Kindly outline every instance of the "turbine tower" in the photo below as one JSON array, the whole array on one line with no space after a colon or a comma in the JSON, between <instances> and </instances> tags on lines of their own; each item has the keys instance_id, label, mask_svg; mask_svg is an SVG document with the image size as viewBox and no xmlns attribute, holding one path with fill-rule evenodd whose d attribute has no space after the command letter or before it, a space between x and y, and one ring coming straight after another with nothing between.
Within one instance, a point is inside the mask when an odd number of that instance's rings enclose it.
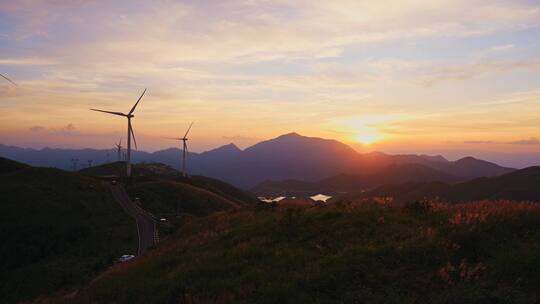
<instances>
[{"instance_id":1,"label":"turbine tower","mask_svg":"<svg viewBox=\"0 0 540 304\"><path fill-rule=\"evenodd\" d=\"M193 124L193 122L191 122L185 134L182 138L168 138L171 139L181 141L183 142L182 157L182 174L185 178L187 176L186 171L186 160L188 151L187 144L187 140L188 140L187 136Z\"/></svg>"},{"instance_id":2,"label":"turbine tower","mask_svg":"<svg viewBox=\"0 0 540 304\"><path fill-rule=\"evenodd\" d=\"M137 145L132 126L131 119L136 115L132 115L138 104L146 92L146 88L137 101L131 109L127 114L120 112L107 111L98 109L92 109L90 110L106 113L125 117L128 119L127 142L127 162L126 173L127 177L131 177L131 139L133 139L135 145L135 149L137 149Z\"/></svg>"},{"instance_id":3,"label":"turbine tower","mask_svg":"<svg viewBox=\"0 0 540 304\"><path fill-rule=\"evenodd\" d=\"M122 138L120 138L119 143L116 143L115 145L117 149L117 160L120 161L121 161L121 153L122 147L121 142L122 144Z\"/></svg>"}]
</instances>

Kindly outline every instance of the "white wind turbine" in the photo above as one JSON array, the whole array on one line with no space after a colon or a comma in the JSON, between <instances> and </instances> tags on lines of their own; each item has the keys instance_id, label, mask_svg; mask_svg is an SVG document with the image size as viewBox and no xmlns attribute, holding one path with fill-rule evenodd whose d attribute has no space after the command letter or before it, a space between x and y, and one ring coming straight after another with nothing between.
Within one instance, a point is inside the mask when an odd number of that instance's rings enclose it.
<instances>
[{"instance_id":1,"label":"white wind turbine","mask_svg":"<svg viewBox=\"0 0 540 304\"><path fill-rule=\"evenodd\" d=\"M119 142L115 144L117 151L117 160L120 161L121 161L121 156L122 144L121 146L122 142L122 138L120 138Z\"/></svg>"},{"instance_id":2,"label":"white wind turbine","mask_svg":"<svg viewBox=\"0 0 540 304\"><path fill-rule=\"evenodd\" d=\"M188 152L187 144L187 140L188 140L187 136L193 124L193 122L191 122L183 138L168 138L171 139L181 141L183 142L182 157L182 174L185 178L187 176L186 173L186 160Z\"/></svg>"},{"instance_id":3,"label":"white wind turbine","mask_svg":"<svg viewBox=\"0 0 540 304\"><path fill-rule=\"evenodd\" d=\"M15 82L10 79L2 74L0 74L0 77L4 78L4 79L12 84L12 85L17 86L18 86Z\"/></svg>"},{"instance_id":4,"label":"white wind turbine","mask_svg":"<svg viewBox=\"0 0 540 304\"><path fill-rule=\"evenodd\" d=\"M131 139L132 137L135 144L135 148L137 149L137 145L132 126L131 122L131 118L135 117L133 114L138 104L146 92L146 88L137 101L131 109L127 114L120 112L107 111L98 109L92 109L90 110L111 114L126 117L128 120L127 143L127 177L131 177Z\"/></svg>"}]
</instances>

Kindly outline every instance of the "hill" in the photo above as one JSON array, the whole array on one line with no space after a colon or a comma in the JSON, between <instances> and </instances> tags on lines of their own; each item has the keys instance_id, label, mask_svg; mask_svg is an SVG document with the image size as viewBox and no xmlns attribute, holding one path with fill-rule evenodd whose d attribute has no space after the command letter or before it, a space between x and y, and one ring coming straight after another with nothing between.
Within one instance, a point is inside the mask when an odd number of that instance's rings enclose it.
<instances>
[{"instance_id":1,"label":"hill","mask_svg":"<svg viewBox=\"0 0 540 304\"><path fill-rule=\"evenodd\" d=\"M394 197L397 202L402 202L426 199L442 199L447 201L456 202L484 199L522 200L527 201L540 202L540 166L536 166L523 169L499 176L487 178L480 178L465 182L459 183L453 185L441 183L412 183L397 185L386 185L365 193L360 197L372 197L389 196Z\"/></svg>"},{"instance_id":2,"label":"hill","mask_svg":"<svg viewBox=\"0 0 540 304\"><path fill-rule=\"evenodd\" d=\"M170 166L160 163L142 163L132 164L132 175L138 179L174 179L178 177L179 172ZM126 162L122 161L102 164L79 170L80 173L96 177L110 177L115 176L124 178L126 173Z\"/></svg>"},{"instance_id":3,"label":"hill","mask_svg":"<svg viewBox=\"0 0 540 304\"><path fill-rule=\"evenodd\" d=\"M2 158L0 158L0 236L2 243L0 250L0 294L4 303L12 303L65 289L73 288L83 284L117 260L123 254L133 253L136 248L136 224L125 214L98 180L82 175L49 168L35 168Z\"/></svg>"},{"instance_id":4,"label":"hill","mask_svg":"<svg viewBox=\"0 0 540 304\"><path fill-rule=\"evenodd\" d=\"M472 202L467 204L453 205L438 204L408 205L402 208L365 204L302 208L282 208L264 205L187 221L173 237L148 254L132 262L114 267L71 298L49 299L51 303L436 303L535 303L540 301L540 294L537 288L540 280L540 205L514 202Z\"/></svg>"},{"instance_id":5,"label":"hill","mask_svg":"<svg viewBox=\"0 0 540 304\"><path fill-rule=\"evenodd\" d=\"M513 171L512 168L501 167L496 164L468 157L457 161L449 161L441 156L413 155L390 155L379 152L361 154L344 144L335 140L304 136L294 133L289 133L256 144L242 151L232 143L203 153L189 153L187 167L190 174L208 176L222 180L244 189L248 189L267 180L284 180L291 179L312 182L342 174L351 175L364 175L373 174L391 165L412 164L420 164L462 179L471 179L484 176L495 176ZM79 149L50 149L34 150L0 145L0 155L34 165L45 166L54 166L66 169L72 169L71 158L79 158L82 166L86 166L86 161L91 159L95 165L107 163L115 157L111 150ZM133 151L133 162L163 163L179 170L181 163L181 149L171 148L151 153L140 151Z\"/></svg>"},{"instance_id":6,"label":"hill","mask_svg":"<svg viewBox=\"0 0 540 304\"><path fill-rule=\"evenodd\" d=\"M260 196L274 196L278 195L291 196L309 196L321 193L329 195L337 195L357 193L363 192L372 188L387 184L391 184L411 182L442 181L440 182L456 182L463 179L423 165L417 164L403 164L399 165L391 165L373 174L361 175L348 175L344 174L328 178L315 182L305 182L296 180L272 181L267 181L258 185L250 190Z\"/></svg>"},{"instance_id":7,"label":"hill","mask_svg":"<svg viewBox=\"0 0 540 304\"><path fill-rule=\"evenodd\" d=\"M156 163L140 163L132 165L132 172L133 180L126 185L126 189L132 198L136 198L141 207L159 218L165 218L166 222L160 222L159 228L164 236L174 230L177 224L182 222L184 216L205 216L217 212L238 208L256 203L257 199L250 194L220 180L202 176L196 176L182 177L179 171L167 165ZM84 169L80 173L99 177L123 176L125 171L125 162L117 162Z\"/></svg>"}]
</instances>

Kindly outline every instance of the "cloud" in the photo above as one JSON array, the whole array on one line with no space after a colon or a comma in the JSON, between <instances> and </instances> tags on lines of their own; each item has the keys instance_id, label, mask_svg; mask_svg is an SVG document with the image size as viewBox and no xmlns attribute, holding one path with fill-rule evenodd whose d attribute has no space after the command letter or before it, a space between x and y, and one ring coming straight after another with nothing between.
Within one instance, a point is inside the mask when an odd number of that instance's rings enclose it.
<instances>
[{"instance_id":1,"label":"cloud","mask_svg":"<svg viewBox=\"0 0 540 304\"><path fill-rule=\"evenodd\" d=\"M524 145L540 145L540 140L537 138L535 137L524 140L521 140L510 142L511 144Z\"/></svg>"},{"instance_id":2,"label":"cloud","mask_svg":"<svg viewBox=\"0 0 540 304\"><path fill-rule=\"evenodd\" d=\"M73 134L76 130L76 128L74 124L70 123L66 125L61 127L54 127L34 126L30 127L28 130L34 133L44 133L53 134L51 135Z\"/></svg>"},{"instance_id":3,"label":"cloud","mask_svg":"<svg viewBox=\"0 0 540 304\"><path fill-rule=\"evenodd\" d=\"M34 126L29 128L29 129L31 132L40 133L38 132L43 132L47 131L47 128L46 128L42 126Z\"/></svg>"},{"instance_id":4,"label":"cloud","mask_svg":"<svg viewBox=\"0 0 540 304\"><path fill-rule=\"evenodd\" d=\"M490 48L489 51L494 52L507 52L512 50L515 49L515 45L513 44L506 44L502 45L498 45Z\"/></svg>"},{"instance_id":5,"label":"cloud","mask_svg":"<svg viewBox=\"0 0 540 304\"><path fill-rule=\"evenodd\" d=\"M535 137L530 137L532 138L526 139L507 142L496 141L488 140L481 140L465 141L462 143L469 144L500 144L521 145L540 145L540 139Z\"/></svg>"},{"instance_id":6,"label":"cloud","mask_svg":"<svg viewBox=\"0 0 540 304\"><path fill-rule=\"evenodd\" d=\"M252 134L262 138L276 128L296 129L300 126L323 129L327 118L358 114L411 113L413 117L378 123L377 128L393 134L436 134L440 137L459 130L494 130L518 125L519 119L501 114L484 117L456 114L452 117L422 117L430 109L439 112L450 104L464 112L468 101L481 102L494 94L516 88L476 89L473 85L449 93L441 83L455 83L497 73L540 70L538 60L528 55L537 53L534 45L530 46L521 37L534 41L529 29L540 25L540 4L534 1L405 0L392 2L344 0L298 1L231 0L227 1L162 1L152 2L137 0L101 1L25 0L6 3L0 6L0 17L9 16L10 25L0 28L1 63L22 87L16 90L0 84L2 99L2 117L11 126L25 125L50 126L59 121L78 121L77 129L49 128L37 132L75 133L116 127L120 122L97 115L88 120L88 107L101 107L114 110L129 109L141 88L150 87L141 107L145 115L137 115L137 124L156 134L175 128L185 119L205 120L210 139L220 141L222 134L236 134L236 130L253 129ZM528 122L522 137L534 135L533 122ZM480 56L475 54L479 44L493 48ZM440 42L452 46L451 53L435 48ZM532 77L521 84L533 89L537 83ZM499 43L512 34L511 43L520 47ZM481 37L480 43L471 43L470 37ZM535 111L529 107L524 115L532 116ZM520 110L525 104L519 101Z\"/></svg>"},{"instance_id":7,"label":"cloud","mask_svg":"<svg viewBox=\"0 0 540 304\"><path fill-rule=\"evenodd\" d=\"M53 65L57 63L53 60L51 59L41 58L29 57L27 58L0 58L0 65L9 65L13 66L24 65Z\"/></svg>"},{"instance_id":8,"label":"cloud","mask_svg":"<svg viewBox=\"0 0 540 304\"><path fill-rule=\"evenodd\" d=\"M222 136L223 139L234 141L253 141L258 140L257 138L253 137L237 135L233 136Z\"/></svg>"},{"instance_id":9,"label":"cloud","mask_svg":"<svg viewBox=\"0 0 540 304\"><path fill-rule=\"evenodd\" d=\"M486 140L485 141L479 140L473 140L471 141L465 141L462 143L469 144L495 144L498 142Z\"/></svg>"},{"instance_id":10,"label":"cloud","mask_svg":"<svg viewBox=\"0 0 540 304\"><path fill-rule=\"evenodd\" d=\"M395 80L406 79L415 84L430 87L442 82L453 81L460 81L472 79L484 74L488 74L508 72L516 70L540 70L540 60L536 57L531 57L515 59L501 59L490 57L480 57L469 61L452 63L431 61L427 60L407 61L400 59L391 58L375 60L369 63L377 76L371 78L378 79L382 79L386 78Z\"/></svg>"}]
</instances>

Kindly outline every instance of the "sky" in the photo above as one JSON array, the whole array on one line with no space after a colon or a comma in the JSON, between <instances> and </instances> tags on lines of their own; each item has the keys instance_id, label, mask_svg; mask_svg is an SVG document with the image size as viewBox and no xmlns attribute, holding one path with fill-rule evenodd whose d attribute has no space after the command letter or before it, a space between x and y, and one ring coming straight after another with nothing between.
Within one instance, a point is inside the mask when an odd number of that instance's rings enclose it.
<instances>
[{"instance_id":1,"label":"sky","mask_svg":"<svg viewBox=\"0 0 540 304\"><path fill-rule=\"evenodd\" d=\"M124 118L90 111L90 107L127 113L145 88L147 92L136 111L133 123L140 150L153 151L178 144L165 138L182 136L191 121L195 122L191 132L190 151L203 151L231 142L242 148L288 132L340 140L360 151L383 151L389 153L441 153L453 159L467 154L492 155L492 160L510 155L540 155L540 0L413 0L393 1L331 0L156 1L28 0L12 1L0 0L0 72L15 82L16 86L0 78L0 143L28 147L85 147L108 148L125 135L127 123Z\"/></svg>"}]
</instances>

